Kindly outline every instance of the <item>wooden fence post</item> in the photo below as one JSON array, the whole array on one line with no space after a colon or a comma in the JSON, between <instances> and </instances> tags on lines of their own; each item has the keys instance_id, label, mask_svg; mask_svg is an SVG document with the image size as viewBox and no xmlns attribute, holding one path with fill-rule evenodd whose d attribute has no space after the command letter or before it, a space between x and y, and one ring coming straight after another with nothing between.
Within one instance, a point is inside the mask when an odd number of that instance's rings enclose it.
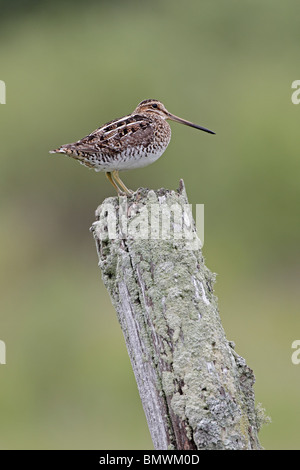
<instances>
[{"instance_id":1,"label":"wooden fence post","mask_svg":"<svg viewBox=\"0 0 300 470\"><path fill-rule=\"evenodd\" d=\"M178 192L162 189L157 191L141 189L130 198L116 197L106 199L96 211L96 221L92 227L104 283L109 292L122 329L155 449L261 449L257 434L260 424L255 408L253 386L255 379L252 371L234 349L234 343L227 341L219 316L217 300L213 293L214 276L205 265L198 237L188 207L188 200L182 180Z\"/></svg>"}]
</instances>

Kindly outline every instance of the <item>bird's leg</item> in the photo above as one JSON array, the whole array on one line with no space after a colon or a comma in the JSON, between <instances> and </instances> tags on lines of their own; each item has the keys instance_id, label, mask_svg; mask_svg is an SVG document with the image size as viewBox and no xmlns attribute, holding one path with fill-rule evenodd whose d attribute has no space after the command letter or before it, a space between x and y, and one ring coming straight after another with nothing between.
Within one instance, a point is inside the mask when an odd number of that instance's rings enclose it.
<instances>
[{"instance_id":1,"label":"bird's leg","mask_svg":"<svg viewBox=\"0 0 300 470\"><path fill-rule=\"evenodd\" d=\"M113 185L119 195L120 195L124 194L122 192L115 182L112 177L111 172L106 172L105 174L110 183Z\"/></svg>"},{"instance_id":2,"label":"bird's leg","mask_svg":"<svg viewBox=\"0 0 300 470\"><path fill-rule=\"evenodd\" d=\"M112 173L114 179L119 185L125 191L126 195L131 196L134 192L126 187L127 186L123 183L118 174L118 171L116 170L115 169Z\"/></svg>"}]
</instances>

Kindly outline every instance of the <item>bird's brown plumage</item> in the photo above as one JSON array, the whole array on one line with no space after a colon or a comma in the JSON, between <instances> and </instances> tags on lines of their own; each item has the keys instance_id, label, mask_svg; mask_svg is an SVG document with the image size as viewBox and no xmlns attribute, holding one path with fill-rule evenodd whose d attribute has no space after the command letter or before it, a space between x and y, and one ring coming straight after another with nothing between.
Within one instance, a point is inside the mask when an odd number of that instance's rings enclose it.
<instances>
[{"instance_id":1,"label":"bird's brown plumage","mask_svg":"<svg viewBox=\"0 0 300 470\"><path fill-rule=\"evenodd\" d=\"M94 131L90 134L74 143L65 144L49 153L62 153L71 156L87 167L106 172L109 179L117 190L118 186L112 180L111 175L126 192L130 193L118 175L118 171L146 166L155 161L161 156L169 144L171 136L171 128L165 120L169 119L212 133L214 132L177 117L168 112L162 103L156 100L143 100L136 108L133 113L118 119L109 122Z\"/></svg>"}]
</instances>

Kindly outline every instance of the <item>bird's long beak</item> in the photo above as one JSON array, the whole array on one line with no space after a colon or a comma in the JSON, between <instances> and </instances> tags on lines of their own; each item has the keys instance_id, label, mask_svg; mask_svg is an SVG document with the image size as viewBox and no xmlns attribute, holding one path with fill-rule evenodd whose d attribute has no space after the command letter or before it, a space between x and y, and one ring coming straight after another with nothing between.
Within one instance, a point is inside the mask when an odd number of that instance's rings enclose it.
<instances>
[{"instance_id":1,"label":"bird's long beak","mask_svg":"<svg viewBox=\"0 0 300 470\"><path fill-rule=\"evenodd\" d=\"M195 128L211 134L215 134L216 133L208 129L198 125L191 122L178 117L170 113L168 113L168 119L169 119L182 124Z\"/></svg>"}]
</instances>

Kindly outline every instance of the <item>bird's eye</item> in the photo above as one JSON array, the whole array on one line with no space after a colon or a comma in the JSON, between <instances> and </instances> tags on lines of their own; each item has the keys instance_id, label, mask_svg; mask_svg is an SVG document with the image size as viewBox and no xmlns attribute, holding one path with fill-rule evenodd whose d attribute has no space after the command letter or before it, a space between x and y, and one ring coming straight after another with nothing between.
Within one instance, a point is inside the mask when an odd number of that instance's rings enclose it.
<instances>
[{"instance_id":1,"label":"bird's eye","mask_svg":"<svg viewBox=\"0 0 300 470\"><path fill-rule=\"evenodd\" d=\"M152 104L152 108L158 108L158 105L156 104Z\"/></svg>"}]
</instances>

